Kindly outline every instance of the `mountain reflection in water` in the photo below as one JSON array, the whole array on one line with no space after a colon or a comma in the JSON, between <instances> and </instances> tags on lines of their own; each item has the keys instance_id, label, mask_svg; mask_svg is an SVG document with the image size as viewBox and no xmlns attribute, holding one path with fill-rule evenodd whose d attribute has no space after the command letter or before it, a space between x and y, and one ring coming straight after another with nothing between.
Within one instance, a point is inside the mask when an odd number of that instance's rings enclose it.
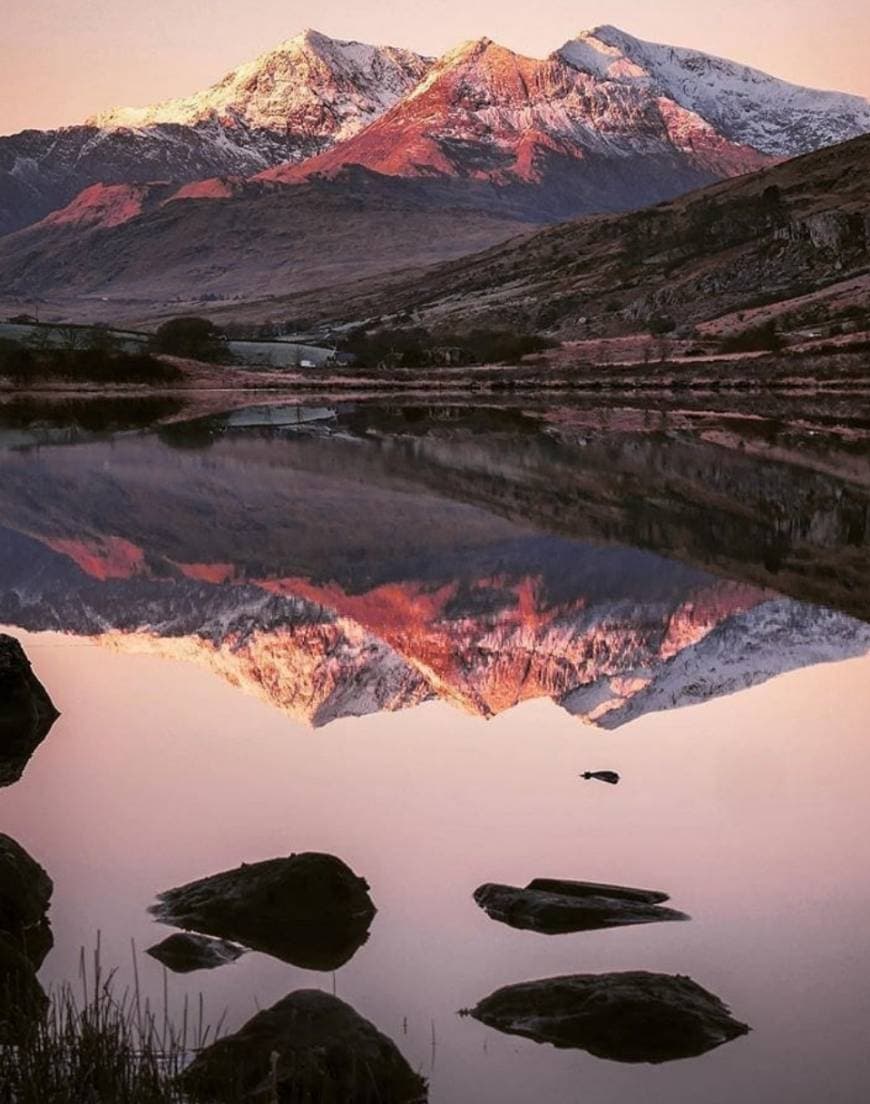
<instances>
[{"instance_id":1,"label":"mountain reflection in water","mask_svg":"<svg viewBox=\"0 0 870 1104\"><path fill-rule=\"evenodd\" d=\"M96 638L107 646L195 661L316 727L341 716L400 709L435 697L487 717L529 698L547 696L584 720L612 728L646 712L723 694L806 664L863 653L870 642L867 628L845 614L866 614L867 487L815 467L756 457L719 434L626 427L614 432L523 413L392 410L334 412L322 407L306 417L270 416L270 424L314 427L305 436L232 432L236 425L257 424L261 411L198 424L200 448L178 450L164 441L184 438L184 425L162 438L146 435L3 452L0 492L0 621L34 630L51 629Z\"/></svg>"},{"instance_id":2,"label":"mountain reflection in water","mask_svg":"<svg viewBox=\"0 0 870 1104\"><path fill-rule=\"evenodd\" d=\"M100 928L115 960L157 939L146 910L157 891L240 864L304 849L332 851L366 874L379 910L370 938L326 981L297 956L284 963L254 951L172 993L205 991L233 1029L290 990L333 986L430 1078L432 1104L523 1104L524 1100L706 1099L723 1104L751 1090L761 1103L815 1104L821 1082L835 1104L847 1104L866 1050L854 956L861 953L867 898L848 833L864 834L859 708L855 668L801 669L870 652L867 446L860 427L682 411L331 406L326 402L303 411L258 409L182 422L170 408L151 429L91 419L13 426L0 457L0 624L17 631L63 715L4 798L7 829L25 842L56 879L52 916L58 943L42 973L46 984L73 976L79 947ZM535 979L639 971L691 975L754 1027L751 1035L653 1073L533 1044L453 1014L488 994ZM544 878L664 885L692 921L548 936L491 922L471 897L476 886ZM577 775L590 766L619 768L620 786L585 785ZM141 975L152 996L162 991L161 967L147 958ZM819 1042L817 1025L835 1016L848 1027ZM802 1048L814 1063L809 1075L782 1058ZM657 716L664 710L708 700L703 710Z\"/></svg>"}]
</instances>

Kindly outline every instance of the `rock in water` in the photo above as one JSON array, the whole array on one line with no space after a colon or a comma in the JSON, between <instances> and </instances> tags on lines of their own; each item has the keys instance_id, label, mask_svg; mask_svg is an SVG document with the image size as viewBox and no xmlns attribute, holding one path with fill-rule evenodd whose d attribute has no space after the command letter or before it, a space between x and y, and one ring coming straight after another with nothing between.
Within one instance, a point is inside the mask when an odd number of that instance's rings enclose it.
<instances>
[{"instance_id":1,"label":"rock in water","mask_svg":"<svg viewBox=\"0 0 870 1104\"><path fill-rule=\"evenodd\" d=\"M37 979L34 966L18 945L0 935L0 1045L13 1044L35 1025L48 1007L48 999Z\"/></svg>"},{"instance_id":2,"label":"rock in water","mask_svg":"<svg viewBox=\"0 0 870 1104\"><path fill-rule=\"evenodd\" d=\"M575 932L665 921L689 920L687 915L672 909L661 907L661 902L669 900L666 893L605 884L551 879L534 879L524 888L492 883L483 884L474 893L474 900L492 918L516 928L532 930L548 934Z\"/></svg>"},{"instance_id":3,"label":"rock in water","mask_svg":"<svg viewBox=\"0 0 870 1104\"><path fill-rule=\"evenodd\" d=\"M182 1089L195 1100L226 1101L333 1102L337 1104L417 1104L427 1099L426 1081L412 1070L394 1043L346 1003L319 990L302 990L291 993L268 1010L260 1011L235 1034L221 1039L202 1051L181 1076Z\"/></svg>"},{"instance_id":4,"label":"rock in water","mask_svg":"<svg viewBox=\"0 0 870 1104\"><path fill-rule=\"evenodd\" d=\"M47 914L53 890L52 880L41 866L10 836L0 833L0 937L25 955L37 970L54 943Z\"/></svg>"},{"instance_id":5,"label":"rock in water","mask_svg":"<svg viewBox=\"0 0 870 1104\"><path fill-rule=\"evenodd\" d=\"M19 780L32 754L48 733L59 714L46 691L33 672L29 661L18 640L6 634L0 634L0 786L7 786Z\"/></svg>"},{"instance_id":6,"label":"rock in water","mask_svg":"<svg viewBox=\"0 0 870 1104\"><path fill-rule=\"evenodd\" d=\"M697 1056L750 1031L748 1026L734 1019L723 1002L688 977L635 971L631 972L557 977L503 987L480 1002L469 1013L478 1020L505 1033L519 1035L559 1047L582 1049L596 1056L617 1061L656 1063Z\"/></svg>"},{"instance_id":7,"label":"rock in water","mask_svg":"<svg viewBox=\"0 0 870 1104\"><path fill-rule=\"evenodd\" d=\"M368 937L368 930L376 911L368 891L368 884L336 856L318 853L303 853L241 866L161 893L151 911L159 921L188 930L236 941L302 968L333 971L348 961Z\"/></svg>"},{"instance_id":8,"label":"rock in water","mask_svg":"<svg viewBox=\"0 0 870 1104\"><path fill-rule=\"evenodd\" d=\"M148 954L176 973L186 973L202 969L211 969L235 961L245 953L245 948L228 941L191 933L174 933L161 942L147 949Z\"/></svg>"},{"instance_id":9,"label":"rock in water","mask_svg":"<svg viewBox=\"0 0 870 1104\"><path fill-rule=\"evenodd\" d=\"M620 781L620 776L617 772L609 770L599 770L597 771L587 771L582 773L581 777L586 780L599 780L614 785Z\"/></svg>"}]
</instances>

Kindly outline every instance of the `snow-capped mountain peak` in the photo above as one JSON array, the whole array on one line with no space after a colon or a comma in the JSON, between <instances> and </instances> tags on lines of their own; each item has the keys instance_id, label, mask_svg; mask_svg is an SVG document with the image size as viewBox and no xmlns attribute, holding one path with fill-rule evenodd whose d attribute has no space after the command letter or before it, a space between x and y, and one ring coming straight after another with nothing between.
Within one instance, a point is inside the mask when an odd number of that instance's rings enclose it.
<instances>
[{"instance_id":1,"label":"snow-capped mountain peak","mask_svg":"<svg viewBox=\"0 0 870 1104\"><path fill-rule=\"evenodd\" d=\"M776 156L791 156L870 132L870 100L851 94L818 90L796 85L745 65L692 49L646 42L610 25L602 25L567 42L555 55L577 69L599 79L643 87L652 94L664 96L703 118L728 139Z\"/></svg>"},{"instance_id":2,"label":"snow-capped mountain peak","mask_svg":"<svg viewBox=\"0 0 870 1104\"><path fill-rule=\"evenodd\" d=\"M431 60L407 50L334 39L309 28L257 58L234 69L214 85L194 95L139 108L114 108L87 121L92 125L107 128L139 128L162 124L194 125L215 119L227 124L240 124L255 129L330 137L335 141L348 137L380 115L414 87L430 68Z\"/></svg>"}]
</instances>

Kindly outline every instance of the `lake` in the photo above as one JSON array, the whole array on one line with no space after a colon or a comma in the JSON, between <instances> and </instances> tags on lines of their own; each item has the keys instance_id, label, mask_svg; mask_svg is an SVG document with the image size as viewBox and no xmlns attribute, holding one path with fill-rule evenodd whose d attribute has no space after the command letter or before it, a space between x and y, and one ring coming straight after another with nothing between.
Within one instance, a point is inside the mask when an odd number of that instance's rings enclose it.
<instances>
[{"instance_id":1,"label":"lake","mask_svg":"<svg viewBox=\"0 0 870 1104\"><path fill-rule=\"evenodd\" d=\"M0 625L19 639L61 714L16 781L1 792L2 825L40 861L56 883L51 911L55 943L39 975L46 986L77 979L80 950L96 945L124 988L136 967L149 1000L179 1017L186 997L229 1031L296 988L334 991L386 1034L429 1081L433 1104L692 1100L856 1104L870 1078L870 992L868 736L870 697L870 497L866 429L857 417L791 416L786 409L747 418L712 405L380 405L322 402L305 408L256 406L190 419L170 409L157 425L47 417L0 426ZM243 863L307 850L335 853L368 880L377 910L367 942L335 973L304 970L255 951L219 969L176 976L143 953L170 932L147 913L158 891ZM686 974L722 999L753 1031L699 1057L653 1065L613 1061L508 1035L459 1014L501 986L550 976L628 970ZM535 876L579 879L664 890L691 920L555 935L518 930L487 917L471 895L485 881L524 885ZM621 774L615 787L579 776L599 768Z\"/></svg>"}]
</instances>

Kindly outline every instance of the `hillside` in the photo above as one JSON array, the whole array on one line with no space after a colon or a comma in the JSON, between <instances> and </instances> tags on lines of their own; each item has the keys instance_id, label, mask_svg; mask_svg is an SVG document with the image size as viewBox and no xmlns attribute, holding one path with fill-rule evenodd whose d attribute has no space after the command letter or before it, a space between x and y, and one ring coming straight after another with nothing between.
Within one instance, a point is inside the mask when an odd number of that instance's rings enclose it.
<instances>
[{"instance_id":1,"label":"hillside","mask_svg":"<svg viewBox=\"0 0 870 1104\"><path fill-rule=\"evenodd\" d=\"M563 337L609 335L648 329L657 320L687 326L768 304L809 297L823 304L827 295L838 296L839 310L867 304L867 274L870 270L870 135L766 169L747 177L702 189L678 200L620 216L599 216L573 221L436 268L402 287L381 293L373 286L357 298L329 308L333 314L356 318L412 312L416 323L457 328L494 324L553 330ZM840 294L848 284L852 295Z\"/></svg>"},{"instance_id":2,"label":"hillside","mask_svg":"<svg viewBox=\"0 0 870 1104\"><path fill-rule=\"evenodd\" d=\"M186 189L170 202L159 202L160 188L94 186L86 195L36 225L0 239L0 293L11 296L47 295L146 301L156 305L199 298L228 299L289 295L327 285L342 285L389 271L424 266L486 247L532 229L508 214L501 217L470 209L458 209L446 194L359 171L350 171L331 181L316 181L294 189L260 183L227 183L224 194L198 198L194 189Z\"/></svg>"}]
</instances>

